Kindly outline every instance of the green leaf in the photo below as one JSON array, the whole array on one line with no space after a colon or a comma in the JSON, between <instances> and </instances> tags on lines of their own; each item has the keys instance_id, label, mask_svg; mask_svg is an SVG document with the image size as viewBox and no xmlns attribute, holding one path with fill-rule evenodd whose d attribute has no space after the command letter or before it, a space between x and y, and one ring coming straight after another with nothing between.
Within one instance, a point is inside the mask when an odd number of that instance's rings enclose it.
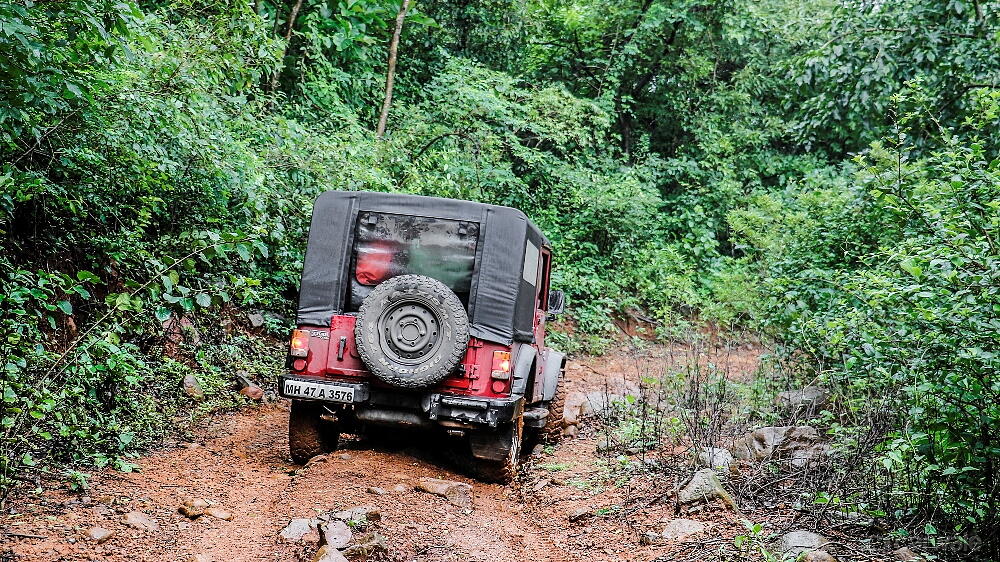
<instances>
[{"instance_id":1,"label":"green leaf","mask_svg":"<svg viewBox=\"0 0 1000 562\"><path fill-rule=\"evenodd\" d=\"M196 301L198 305L204 308L211 306L211 297L205 293L201 293L196 296Z\"/></svg>"},{"instance_id":2,"label":"green leaf","mask_svg":"<svg viewBox=\"0 0 1000 562\"><path fill-rule=\"evenodd\" d=\"M171 317L171 312L169 308L163 307L158 307L155 312L155 316L159 322L163 323L167 321Z\"/></svg>"},{"instance_id":3,"label":"green leaf","mask_svg":"<svg viewBox=\"0 0 1000 562\"><path fill-rule=\"evenodd\" d=\"M65 300L57 302L57 306L67 315L71 315L73 312L73 308L70 302Z\"/></svg>"}]
</instances>

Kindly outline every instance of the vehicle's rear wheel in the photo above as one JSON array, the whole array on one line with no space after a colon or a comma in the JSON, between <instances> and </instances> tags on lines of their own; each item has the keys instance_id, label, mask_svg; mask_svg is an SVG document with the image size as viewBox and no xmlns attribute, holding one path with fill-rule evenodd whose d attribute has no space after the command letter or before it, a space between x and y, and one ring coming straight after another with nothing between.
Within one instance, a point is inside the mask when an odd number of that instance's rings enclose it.
<instances>
[{"instance_id":1,"label":"vehicle's rear wheel","mask_svg":"<svg viewBox=\"0 0 1000 562\"><path fill-rule=\"evenodd\" d=\"M292 460L296 463L303 464L313 457L335 451L339 443L340 423L322 420L323 409L322 405L314 402L293 400L289 414L288 435L289 449Z\"/></svg>"},{"instance_id":2,"label":"vehicle's rear wheel","mask_svg":"<svg viewBox=\"0 0 1000 562\"><path fill-rule=\"evenodd\" d=\"M476 477L484 481L505 484L510 482L516 477L520 462L524 423L520 411L515 419L499 428L494 432L472 436L472 446L473 452L471 456L470 469Z\"/></svg>"},{"instance_id":3,"label":"vehicle's rear wheel","mask_svg":"<svg viewBox=\"0 0 1000 562\"><path fill-rule=\"evenodd\" d=\"M563 429L565 398L564 381L560 380L557 385L554 397L548 407L549 412L547 417L545 426L541 429L540 436L543 441L547 443L552 444L559 442L563 435Z\"/></svg>"}]
</instances>

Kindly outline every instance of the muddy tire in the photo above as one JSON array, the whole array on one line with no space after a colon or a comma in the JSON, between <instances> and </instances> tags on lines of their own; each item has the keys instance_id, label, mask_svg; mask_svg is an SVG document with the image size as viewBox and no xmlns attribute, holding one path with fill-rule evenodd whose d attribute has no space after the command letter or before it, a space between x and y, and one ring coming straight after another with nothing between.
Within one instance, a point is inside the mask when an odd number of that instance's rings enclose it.
<instances>
[{"instance_id":1,"label":"muddy tire","mask_svg":"<svg viewBox=\"0 0 1000 562\"><path fill-rule=\"evenodd\" d=\"M340 426L336 423L325 421L320 417L323 412L322 406L316 403L293 400L289 414L288 437L290 456L295 463L303 464L313 457L335 451L339 442Z\"/></svg>"},{"instance_id":2,"label":"muddy tire","mask_svg":"<svg viewBox=\"0 0 1000 562\"><path fill-rule=\"evenodd\" d=\"M495 452L494 458L483 458L470 455L470 461L469 466L473 475L480 480L493 483L505 484L509 483L515 479L520 466L521 454L524 432L523 417L519 414L514 420L486 436L479 436L481 443L478 448L489 447Z\"/></svg>"},{"instance_id":3,"label":"muddy tire","mask_svg":"<svg viewBox=\"0 0 1000 562\"><path fill-rule=\"evenodd\" d=\"M469 319L458 296L440 281L422 275L403 275L388 280L378 285L363 301L358 313L355 328L356 345L361 358L376 378L395 387L411 389L425 388L440 382L454 370L465 354L469 337Z\"/></svg>"},{"instance_id":4,"label":"muddy tire","mask_svg":"<svg viewBox=\"0 0 1000 562\"><path fill-rule=\"evenodd\" d=\"M564 381L561 379L557 385L555 394L548 407L549 413L547 417L545 426L541 428L539 436L542 442L549 444L553 444L558 442L562 439L564 427L565 392Z\"/></svg>"}]
</instances>

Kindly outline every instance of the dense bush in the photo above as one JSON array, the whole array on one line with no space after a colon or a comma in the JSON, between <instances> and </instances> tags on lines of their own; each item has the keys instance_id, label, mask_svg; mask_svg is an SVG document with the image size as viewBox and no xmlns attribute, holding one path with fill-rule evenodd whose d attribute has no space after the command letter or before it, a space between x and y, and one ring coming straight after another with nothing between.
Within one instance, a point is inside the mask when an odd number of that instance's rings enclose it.
<instances>
[{"instance_id":1,"label":"dense bush","mask_svg":"<svg viewBox=\"0 0 1000 562\"><path fill-rule=\"evenodd\" d=\"M927 115L913 111L897 119L898 134L874 145L857 159L851 178L813 182L785 198L761 197L750 210L734 213L731 220L757 251L765 273L763 289L770 297L757 313L793 349L811 354L823 380L841 390L848 407L847 419L889 418L890 422L874 429L883 433L869 465L842 468L861 471L856 497L844 497L901 522L917 519L952 523L952 531L978 537L995 549L989 530L996 528L1000 422L1000 359L997 355L1000 301L1000 163L976 135L961 139L943 129L936 141L924 140L927 151L916 151L906 127ZM980 113L965 124L974 130L996 111L997 96L983 97ZM837 430L849 445L858 431L873 430L848 424ZM927 532L938 532L930 522Z\"/></svg>"}]
</instances>

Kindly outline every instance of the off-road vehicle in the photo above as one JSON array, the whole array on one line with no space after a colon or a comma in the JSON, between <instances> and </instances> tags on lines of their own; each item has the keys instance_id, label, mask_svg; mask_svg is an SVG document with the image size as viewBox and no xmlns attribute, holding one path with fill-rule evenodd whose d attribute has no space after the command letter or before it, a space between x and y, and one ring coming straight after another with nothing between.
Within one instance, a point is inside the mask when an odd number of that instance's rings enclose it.
<instances>
[{"instance_id":1,"label":"off-road vehicle","mask_svg":"<svg viewBox=\"0 0 1000 562\"><path fill-rule=\"evenodd\" d=\"M279 378L279 395L290 398L289 437L290 454L297 463L336 449L341 433L359 433L379 425L440 431L458 440L472 473L485 480L507 482L516 472L523 439L557 438L561 434L564 355L545 346L546 317L563 311L563 293L549 290L552 256L550 243L524 213L512 208L465 201L400 194L330 191L315 201L303 270L296 330L292 333L287 362L288 373Z\"/></svg>"}]
</instances>

